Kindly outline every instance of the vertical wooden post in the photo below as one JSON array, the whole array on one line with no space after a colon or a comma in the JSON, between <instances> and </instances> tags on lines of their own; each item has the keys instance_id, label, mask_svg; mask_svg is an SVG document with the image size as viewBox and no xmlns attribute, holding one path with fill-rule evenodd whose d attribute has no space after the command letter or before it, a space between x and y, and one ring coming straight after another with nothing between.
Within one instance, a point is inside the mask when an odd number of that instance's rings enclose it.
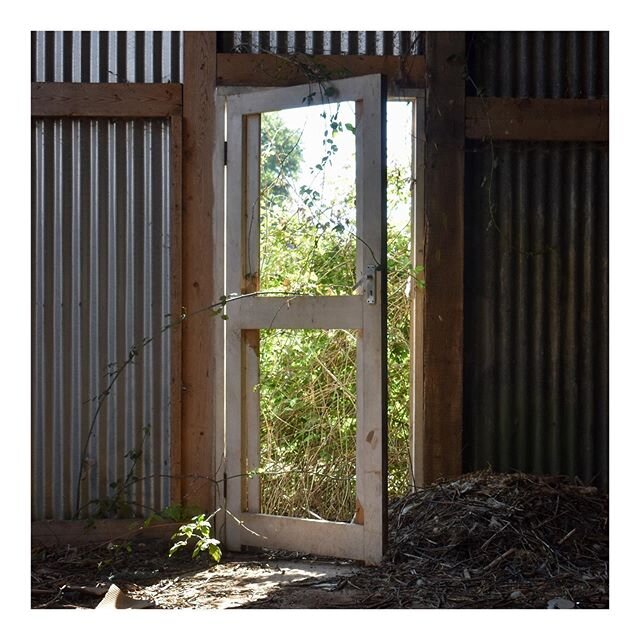
<instances>
[{"instance_id":1,"label":"vertical wooden post","mask_svg":"<svg viewBox=\"0 0 640 640\"><path fill-rule=\"evenodd\" d=\"M425 183L426 239L424 362L424 404L425 430L423 442L422 468L417 470L417 484L421 485L443 477L450 477L460 474L462 469L463 368L463 292L464 221L465 32L426 32L426 152Z\"/></svg>"},{"instance_id":2,"label":"vertical wooden post","mask_svg":"<svg viewBox=\"0 0 640 640\"><path fill-rule=\"evenodd\" d=\"M183 136L183 306L187 316L213 303L213 188L214 92L216 80L216 32L184 32ZM210 479L214 474L214 381L213 324L216 320L207 313L201 313L188 318L183 324L182 343L182 370L183 386L182 409L182 502L207 510L214 508L214 486Z\"/></svg>"},{"instance_id":3,"label":"vertical wooden post","mask_svg":"<svg viewBox=\"0 0 640 640\"><path fill-rule=\"evenodd\" d=\"M171 262L172 266L171 285L172 296L171 301L172 322L181 317L182 299L182 145L183 141L182 114L170 116L171 154L171 191L172 197L171 238ZM172 503L180 502L182 498L182 484L181 480L182 466L181 430L182 410L182 362L181 358L182 338L181 326L171 330L171 351L172 355L171 390L172 425L171 430L171 468L170 494Z\"/></svg>"}]
</instances>

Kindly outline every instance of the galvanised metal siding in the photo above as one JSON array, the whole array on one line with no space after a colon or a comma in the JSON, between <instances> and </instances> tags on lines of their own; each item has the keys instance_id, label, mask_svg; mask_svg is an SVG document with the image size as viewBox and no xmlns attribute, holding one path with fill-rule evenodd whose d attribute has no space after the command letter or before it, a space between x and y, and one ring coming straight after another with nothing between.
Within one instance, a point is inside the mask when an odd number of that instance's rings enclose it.
<instances>
[{"instance_id":1,"label":"galvanised metal siding","mask_svg":"<svg viewBox=\"0 0 640 640\"><path fill-rule=\"evenodd\" d=\"M183 82L183 32L175 31L34 31L31 35L31 81L37 82ZM221 52L253 52L372 55L415 55L424 53L424 32L398 31L335 31L329 32L240 31L236 32L219 32L217 49Z\"/></svg>"},{"instance_id":2,"label":"galvanised metal siding","mask_svg":"<svg viewBox=\"0 0 640 640\"><path fill-rule=\"evenodd\" d=\"M124 455L143 444L143 428L151 428L135 475L142 478L130 498L139 505L160 509L168 505L170 464L171 407L169 403L171 360L169 332L160 333L171 311L170 160L170 128L163 120L115 120L61 119L34 119L32 126L32 265L33 269L32 350L33 357L32 518L66 519L75 515L77 482L84 444L100 394L106 389L119 364L126 360L132 347L146 338L154 338L116 382L99 415L97 426L88 448L86 474L82 482L81 504L113 494L110 484L125 477L131 463Z\"/></svg>"},{"instance_id":3,"label":"galvanised metal siding","mask_svg":"<svg viewBox=\"0 0 640 640\"><path fill-rule=\"evenodd\" d=\"M31 35L31 82L182 82L182 63L183 37L182 32L172 31L33 31Z\"/></svg>"},{"instance_id":4,"label":"galvanised metal siding","mask_svg":"<svg viewBox=\"0 0 640 640\"><path fill-rule=\"evenodd\" d=\"M490 466L499 471L515 469L532 472L570 474L606 487L608 475L608 144L499 142L479 144L468 142L465 167L465 279L464 470ZM473 34L468 38L470 94L503 97L592 98L608 96L608 37L606 33L500 33Z\"/></svg>"},{"instance_id":5,"label":"galvanised metal siding","mask_svg":"<svg viewBox=\"0 0 640 640\"><path fill-rule=\"evenodd\" d=\"M271 52L280 54L295 53L305 53L311 55L336 55L340 54L361 55L407 55L424 53L424 32L400 31L269 31L229 31L219 33L218 50L224 53L238 52L249 53Z\"/></svg>"},{"instance_id":6,"label":"galvanised metal siding","mask_svg":"<svg viewBox=\"0 0 640 640\"><path fill-rule=\"evenodd\" d=\"M500 97L560 98L603 98L609 95L609 78L608 61L609 41L608 32L506 32L475 32L467 35L467 44L469 81L467 85L467 95L476 96L479 90L482 95Z\"/></svg>"}]
</instances>

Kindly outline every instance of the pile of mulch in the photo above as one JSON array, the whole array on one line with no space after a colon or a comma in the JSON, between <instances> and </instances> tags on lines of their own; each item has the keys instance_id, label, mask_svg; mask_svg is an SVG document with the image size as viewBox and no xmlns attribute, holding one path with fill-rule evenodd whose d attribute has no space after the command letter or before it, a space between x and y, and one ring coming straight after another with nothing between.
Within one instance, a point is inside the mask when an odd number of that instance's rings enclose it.
<instances>
[{"instance_id":1,"label":"pile of mulch","mask_svg":"<svg viewBox=\"0 0 640 640\"><path fill-rule=\"evenodd\" d=\"M350 584L362 590L362 607L425 608L608 608L608 496L589 486L584 486L565 477L480 472L466 475L455 481L442 482L406 496L391 505L389 516L390 539L386 560L381 566L360 572L350 578Z\"/></svg>"}]
</instances>

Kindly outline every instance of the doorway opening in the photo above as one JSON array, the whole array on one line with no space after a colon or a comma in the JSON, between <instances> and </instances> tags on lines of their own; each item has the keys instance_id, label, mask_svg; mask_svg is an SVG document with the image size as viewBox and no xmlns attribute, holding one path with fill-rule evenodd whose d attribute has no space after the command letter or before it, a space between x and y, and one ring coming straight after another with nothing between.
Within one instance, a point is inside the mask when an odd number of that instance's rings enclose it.
<instances>
[{"instance_id":1,"label":"doorway opening","mask_svg":"<svg viewBox=\"0 0 640 640\"><path fill-rule=\"evenodd\" d=\"M261 512L277 515L347 521L355 518L356 340L347 329L328 331L261 331L259 335L260 453L258 469ZM339 103L335 108L321 105L262 114L260 156L259 289L271 292L350 296L356 283L355 180L355 103ZM423 275L416 242L416 106L416 98L387 101L387 276L388 298L387 346L388 440L388 490L391 498L406 494L415 484L412 453L416 416L412 350L418 332L412 319L422 295Z\"/></svg>"}]
</instances>

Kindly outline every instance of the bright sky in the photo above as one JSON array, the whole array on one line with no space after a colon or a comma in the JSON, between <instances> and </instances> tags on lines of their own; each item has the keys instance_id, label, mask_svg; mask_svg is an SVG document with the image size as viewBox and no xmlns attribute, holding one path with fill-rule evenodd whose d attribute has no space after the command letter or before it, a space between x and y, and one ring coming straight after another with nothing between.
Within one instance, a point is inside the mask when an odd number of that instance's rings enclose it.
<instances>
[{"instance_id":1,"label":"bright sky","mask_svg":"<svg viewBox=\"0 0 640 640\"><path fill-rule=\"evenodd\" d=\"M387 155L389 164L406 162L411 152L409 144L411 138L412 116L411 103L404 101L388 101L387 106ZM302 141L305 147L305 157L322 156L322 141L325 121L319 114L327 108L322 105L280 111L280 114L289 128L306 129ZM355 124L354 109L353 103L342 103L340 114L340 121ZM342 135L346 137L353 134L346 132Z\"/></svg>"}]
</instances>

